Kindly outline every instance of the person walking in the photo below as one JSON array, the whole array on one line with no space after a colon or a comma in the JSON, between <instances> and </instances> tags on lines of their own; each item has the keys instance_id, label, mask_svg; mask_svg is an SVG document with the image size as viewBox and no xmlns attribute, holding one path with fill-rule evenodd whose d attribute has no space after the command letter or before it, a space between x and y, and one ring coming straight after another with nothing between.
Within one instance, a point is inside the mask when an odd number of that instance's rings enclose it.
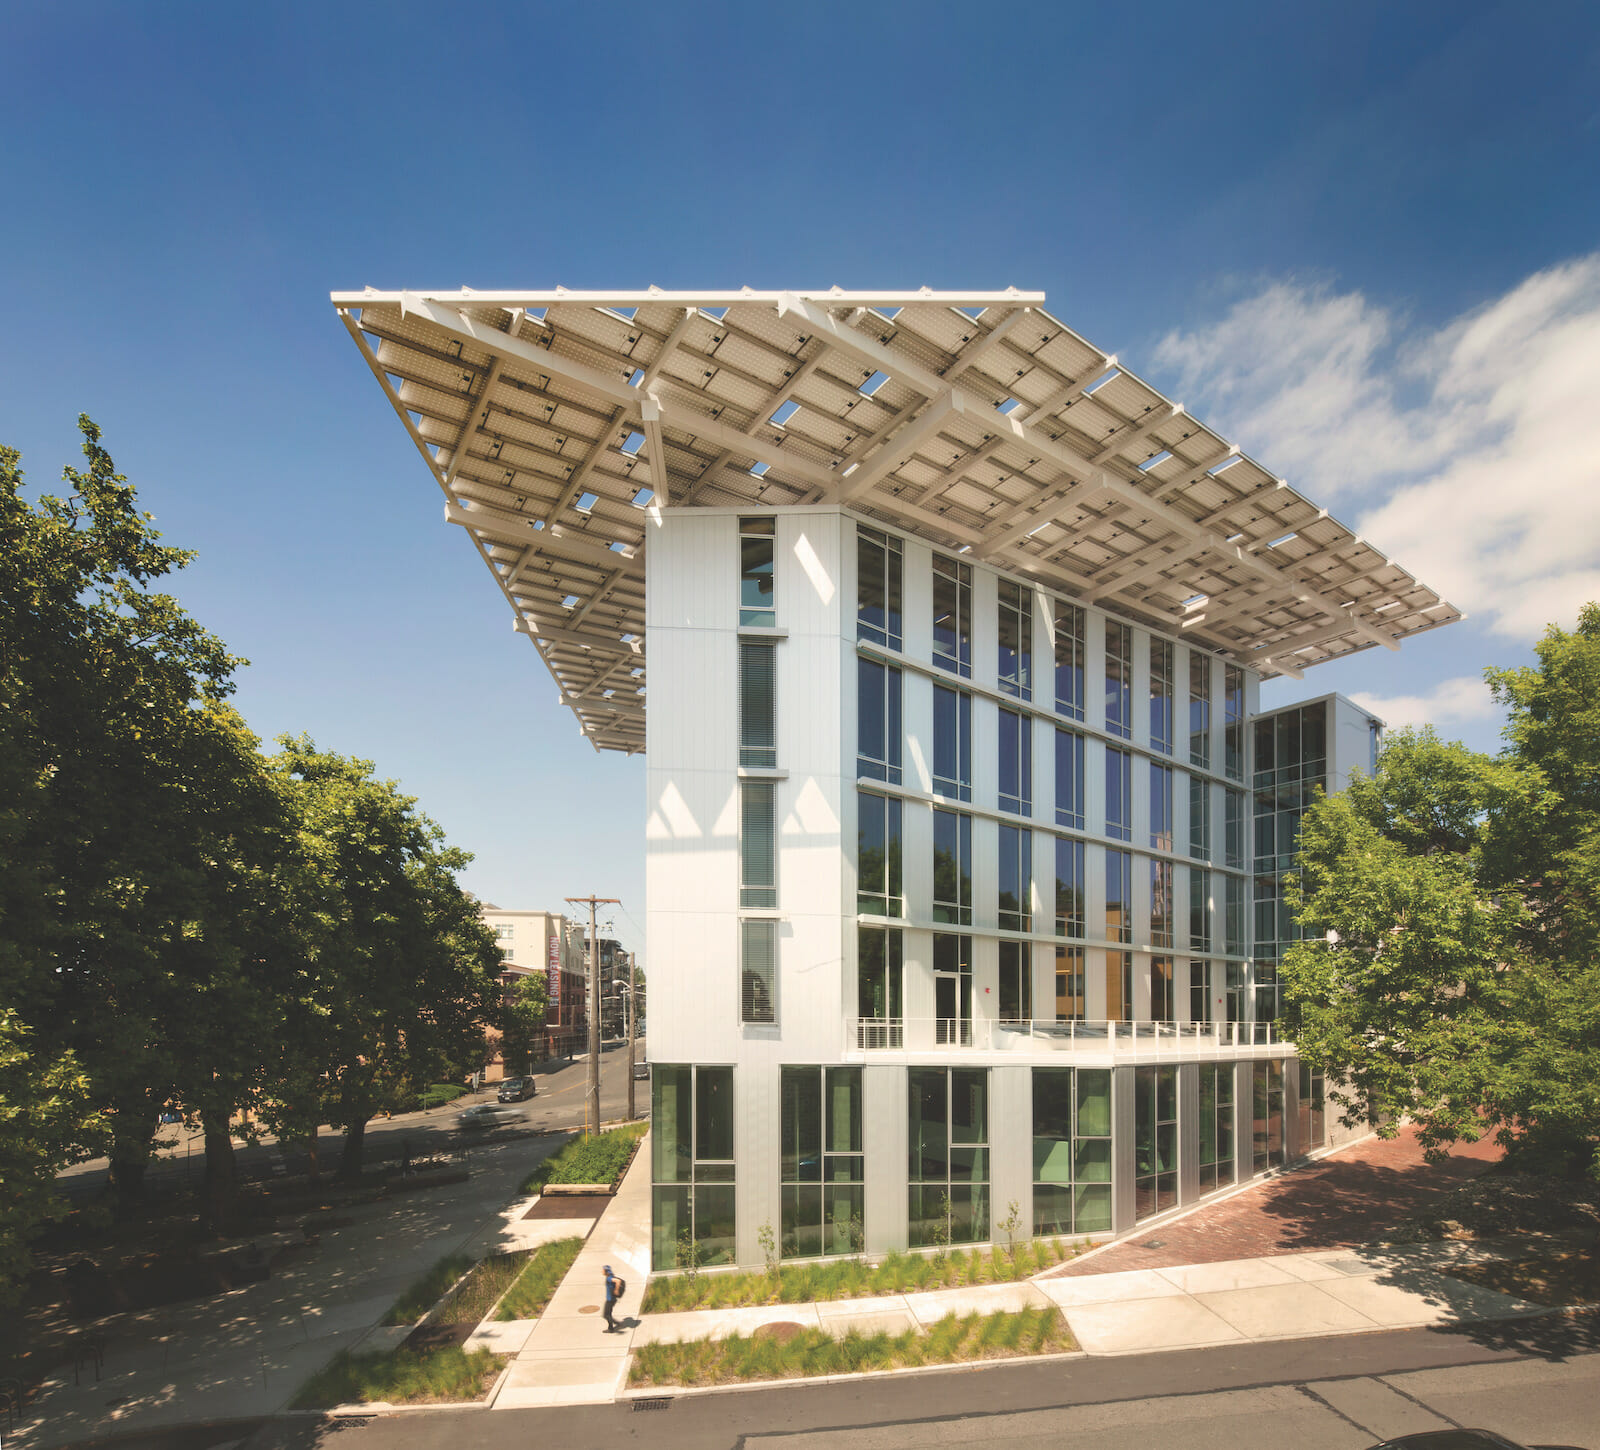
<instances>
[{"instance_id":1,"label":"person walking","mask_svg":"<svg viewBox=\"0 0 1600 1450\"><path fill-rule=\"evenodd\" d=\"M616 1332L620 1329L614 1322L613 1313L614 1307L620 1300L625 1289L625 1282L614 1275L610 1264L604 1267L605 1290L604 1313L607 1333Z\"/></svg>"}]
</instances>

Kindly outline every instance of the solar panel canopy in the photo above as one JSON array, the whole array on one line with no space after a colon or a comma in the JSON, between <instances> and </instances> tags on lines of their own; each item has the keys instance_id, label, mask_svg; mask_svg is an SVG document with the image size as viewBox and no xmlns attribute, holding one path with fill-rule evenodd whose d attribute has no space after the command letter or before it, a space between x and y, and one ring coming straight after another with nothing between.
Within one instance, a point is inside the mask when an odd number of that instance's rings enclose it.
<instances>
[{"instance_id":1,"label":"solar panel canopy","mask_svg":"<svg viewBox=\"0 0 1600 1450\"><path fill-rule=\"evenodd\" d=\"M596 293L558 289L542 292L333 292L334 306L445 497L446 520L464 530L596 748L641 752L645 742L645 541L650 509L833 504L1233 658L1270 677L1382 645L1458 620L1462 614L1353 532L1045 310L1043 293L778 291Z\"/></svg>"}]
</instances>

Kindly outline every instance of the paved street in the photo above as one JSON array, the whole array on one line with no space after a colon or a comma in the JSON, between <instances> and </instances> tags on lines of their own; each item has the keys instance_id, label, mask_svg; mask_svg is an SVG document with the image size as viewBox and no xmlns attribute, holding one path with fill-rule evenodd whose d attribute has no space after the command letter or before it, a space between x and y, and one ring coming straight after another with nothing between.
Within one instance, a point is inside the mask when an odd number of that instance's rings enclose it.
<instances>
[{"instance_id":1,"label":"paved street","mask_svg":"<svg viewBox=\"0 0 1600 1450\"><path fill-rule=\"evenodd\" d=\"M370 1162L400 1157L402 1137L416 1154L440 1149L455 1133L457 1114L468 1105L496 1100L492 1086L440 1108L371 1121L366 1132L366 1155ZM540 1131L582 1128L587 1062L583 1057L542 1064L534 1073L539 1085L536 1097L516 1106L525 1128ZM188 1174L197 1185L204 1171L202 1137L180 1128L166 1128L162 1134L178 1140L150 1170L151 1187L158 1191L163 1181ZM627 1110L627 1043L606 1044L602 1050L601 1115L605 1122L624 1118ZM72 1166L57 1181L69 1195L91 1194L104 1184L107 1166L103 1158ZM269 1136L258 1146L239 1145L237 1153L242 1175L263 1176L276 1152L276 1140ZM319 1134L319 1152L330 1162L338 1153L344 1135L325 1126ZM649 1109L649 1082L636 1082L636 1111L643 1116ZM646 1042L638 1042L638 1057L646 1058Z\"/></svg>"},{"instance_id":2,"label":"paved street","mask_svg":"<svg viewBox=\"0 0 1600 1450\"><path fill-rule=\"evenodd\" d=\"M339 1450L482 1450L558 1439L564 1450L602 1450L632 1442L664 1450L923 1450L933 1447L999 1446L999 1450L1144 1450L1166 1442L1197 1450L1292 1446L1296 1450L1361 1450L1388 1435L1460 1425L1487 1425L1524 1442L1600 1448L1600 1315L1282 1342L1182 1352L904 1375L849 1384L674 1397L662 1410L639 1410L625 1404L564 1409L556 1437L548 1411L436 1411L352 1421L268 1424L247 1441L245 1450L312 1450L336 1431Z\"/></svg>"}]
</instances>

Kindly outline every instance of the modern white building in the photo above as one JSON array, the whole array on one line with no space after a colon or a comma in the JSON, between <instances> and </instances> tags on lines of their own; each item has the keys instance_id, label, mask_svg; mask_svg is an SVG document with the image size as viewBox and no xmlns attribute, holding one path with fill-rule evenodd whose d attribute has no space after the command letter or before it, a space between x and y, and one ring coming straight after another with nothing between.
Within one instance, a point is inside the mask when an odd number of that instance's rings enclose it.
<instances>
[{"instance_id":1,"label":"modern white building","mask_svg":"<svg viewBox=\"0 0 1600 1450\"><path fill-rule=\"evenodd\" d=\"M1459 613L1344 527L1045 312L1038 294L577 294L335 293L334 302L462 525L596 747L646 751L655 1262L760 1262L767 1227L789 1257L988 1239L1010 1232L1116 1235L1330 1141L1319 1086L1277 1031L1277 964L1293 929L1280 903L1299 811L1370 763L1379 723L1335 695L1262 715L1259 681L1451 622Z\"/></svg>"}]
</instances>

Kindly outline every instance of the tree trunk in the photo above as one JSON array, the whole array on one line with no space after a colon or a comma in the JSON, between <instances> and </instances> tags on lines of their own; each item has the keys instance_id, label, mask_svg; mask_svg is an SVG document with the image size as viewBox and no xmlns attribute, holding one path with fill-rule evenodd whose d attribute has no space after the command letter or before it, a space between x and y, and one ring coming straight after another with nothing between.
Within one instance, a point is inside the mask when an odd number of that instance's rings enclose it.
<instances>
[{"instance_id":1,"label":"tree trunk","mask_svg":"<svg viewBox=\"0 0 1600 1450\"><path fill-rule=\"evenodd\" d=\"M109 1176L114 1195L114 1214L120 1219L131 1217L142 1200L145 1177L151 1155L151 1145L157 1126L157 1114L142 1101L137 1107L119 1104L110 1154Z\"/></svg>"},{"instance_id":2,"label":"tree trunk","mask_svg":"<svg viewBox=\"0 0 1600 1450\"><path fill-rule=\"evenodd\" d=\"M344 1181L359 1180L364 1164L364 1141L367 1118L363 1117L347 1123L338 1177Z\"/></svg>"},{"instance_id":3,"label":"tree trunk","mask_svg":"<svg viewBox=\"0 0 1600 1450\"><path fill-rule=\"evenodd\" d=\"M305 1148L308 1164L308 1181L312 1184L316 1184L319 1180L320 1172L319 1149L319 1138L317 1130L314 1126L306 1139Z\"/></svg>"},{"instance_id":4,"label":"tree trunk","mask_svg":"<svg viewBox=\"0 0 1600 1450\"><path fill-rule=\"evenodd\" d=\"M207 1218L212 1231L220 1235L226 1233L233 1223L237 1205L237 1179L234 1146L226 1113L202 1113L206 1168L206 1196Z\"/></svg>"}]
</instances>

